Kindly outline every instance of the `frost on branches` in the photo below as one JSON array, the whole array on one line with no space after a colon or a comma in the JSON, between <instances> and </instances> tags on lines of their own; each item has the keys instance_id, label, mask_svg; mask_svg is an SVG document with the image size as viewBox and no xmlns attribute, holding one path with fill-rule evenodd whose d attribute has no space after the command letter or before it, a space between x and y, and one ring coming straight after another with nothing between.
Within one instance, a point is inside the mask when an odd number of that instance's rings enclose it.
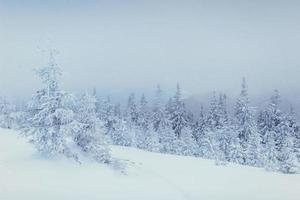
<instances>
[{"instance_id":1,"label":"frost on branches","mask_svg":"<svg viewBox=\"0 0 300 200\"><path fill-rule=\"evenodd\" d=\"M59 79L61 75L61 70L55 60L54 51L50 51L50 56L48 66L42 68L36 71L38 75L41 79L44 87L34 95L30 103L29 108L30 117L24 133L30 138L30 141L34 144L38 151L47 156L54 156L60 154L62 154L79 162L79 156L82 152L90 155L96 160L100 162L108 162L110 157L108 149L97 133L97 121L94 112L95 107L93 98L87 95L82 98L78 109L74 111L76 107L75 102L76 102L73 96L59 89ZM78 151L79 148L81 152Z\"/></svg>"},{"instance_id":2,"label":"frost on branches","mask_svg":"<svg viewBox=\"0 0 300 200\"><path fill-rule=\"evenodd\" d=\"M49 64L36 72L42 81L43 87L34 94L27 108L18 108L4 98L0 98L0 126L6 128L18 128L23 127L24 133L36 147L39 152L47 156L64 155L79 162L89 159L102 163L118 163L111 156L108 144L134 147L154 152L200 157L215 160L217 165L225 165L231 163L265 168L268 170L291 174L299 172L300 148L300 127L297 121L296 114L292 108L288 114L280 110L280 95L276 89L264 109L257 113L251 106L246 79L242 79L241 91L236 101L232 111L228 111L226 94L214 92L207 110L202 106L199 113L188 111L179 83L174 94L167 102L161 87L157 87L153 102L144 95L139 98L132 92L129 97L127 104L123 109L120 104L114 104L109 97L101 101L97 96L96 88L91 95L87 92L78 98L71 94L61 90L59 82L61 75L61 70L55 60L55 51L50 51Z\"/></svg>"}]
</instances>

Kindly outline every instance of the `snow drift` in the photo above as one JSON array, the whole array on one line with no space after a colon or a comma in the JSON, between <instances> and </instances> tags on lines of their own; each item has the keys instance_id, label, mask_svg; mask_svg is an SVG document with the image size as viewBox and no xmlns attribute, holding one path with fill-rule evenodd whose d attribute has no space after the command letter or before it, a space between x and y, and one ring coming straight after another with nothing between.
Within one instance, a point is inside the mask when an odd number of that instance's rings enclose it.
<instances>
[{"instance_id":1,"label":"snow drift","mask_svg":"<svg viewBox=\"0 0 300 200\"><path fill-rule=\"evenodd\" d=\"M201 199L212 200L236 199L291 200L298 200L300 196L300 175L287 175L279 173L267 172L263 169L235 165L223 166L216 166L213 161L196 158L153 153L131 148L112 146L112 156L122 159L127 165L125 174L106 165L88 161L80 165L72 160L62 157L48 160L40 157L36 150L14 131L4 129L0 129L0 200L54 200L64 200L68 199L79 200L123 200L128 199L133 200L137 199L150 200L197 200Z\"/></svg>"}]
</instances>

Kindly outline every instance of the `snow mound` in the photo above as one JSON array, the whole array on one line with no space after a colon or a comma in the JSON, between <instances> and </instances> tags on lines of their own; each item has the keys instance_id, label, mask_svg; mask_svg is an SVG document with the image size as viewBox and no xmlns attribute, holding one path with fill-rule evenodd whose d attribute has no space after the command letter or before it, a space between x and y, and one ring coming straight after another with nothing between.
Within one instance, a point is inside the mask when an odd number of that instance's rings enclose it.
<instances>
[{"instance_id":1,"label":"snow mound","mask_svg":"<svg viewBox=\"0 0 300 200\"><path fill-rule=\"evenodd\" d=\"M69 199L76 200L156 200L224 200L228 199L233 200L247 199L252 200L298 200L300 196L300 175L288 175L266 171L262 169L234 165L224 166L216 166L213 161L190 157L185 157L146 152L139 149L114 146L111 147L113 156L127 163L127 168L125 174L106 165L98 164L94 162L86 162L81 165L65 158L45 159L38 155L31 145L15 131L0 129L0 200L65 200Z\"/></svg>"}]
</instances>

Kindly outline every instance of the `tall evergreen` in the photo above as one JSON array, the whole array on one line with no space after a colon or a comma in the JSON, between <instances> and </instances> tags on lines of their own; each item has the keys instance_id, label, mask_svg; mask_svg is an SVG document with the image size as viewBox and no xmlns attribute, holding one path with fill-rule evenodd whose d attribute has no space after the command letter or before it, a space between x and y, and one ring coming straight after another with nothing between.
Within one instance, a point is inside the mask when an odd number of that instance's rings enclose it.
<instances>
[{"instance_id":1,"label":"tall evergreen","mask_svg":"<svg viewBox=\"0 0 300 200\"><path fill-rule=\"evenodd\" d=\"M260 141L261 143L260 137L254 118L253 110L250 106L250 101L248 95L248 90L245 78L243 78L241 92L239 97L237 100L236 105L234 110L235 122L236 130L238 135L239 145L241 149L243 156L243 164L254 165L260 165L261 161L260 154L261 148Z\"/></svg>"},{"instance_id":2,"label":"tall evergreen","mask_svg":"<svg viewBox=\"0 0 300 200\"><path fill-rule=\"evenodd\" d=\"M297 168L297 160L294 142L295 142L294 132L293 127L290 127L289 121L286 116L280 125L280 136L278 136L277 143L278 143L277 150L278 151L277 155L279 167L279 170L284 173L296 173L298 169Z\"/></svg>"},{"instance_id":3,"label":"tall evergreen","mask_svg":"<svg viewBox=\"0 0 300 200\"><path fill-rule=\"evenodd\" d=\"M126 120L129 126L132 127L136 125L137 125L138 121L138 109L136 104L135 95L134 93L131 93L128 99L128 101L126 111Z\"/></svg>"},{"instance_id":4,"label":"tall evergreen","mask_svg":"<svg viewBox=\"0 0 300 200\"><path fill-rule=\"evenodd\" d=\"M185 105L182 99L181 90L179 84L177 84L177 89L175 95L172 100L170 118L171 124L174 131L176 137L179 138L181 137L182 130L187 126L187 113L185 109Z\"/></svg>"},{"instance_id":5,"label":"tall evergreen","mask_svg":"<svg viewBox=\"0 0 300 200\"><path fill-rule=\"evenodd\" d=\"M73 121L74 113L66 103L66 101L71 95L59 89L59 79L61 75L61 69L57 64L54 55L55 51L51 49L50 53L48 65L36 71L38 75L41 79L44 87L34 95L30 105L31 116L29 119L29 126L25 130L26 135L28 135L38 151L46 155L50 156L58 154L63 154L69 157L74 157L77 161L77 156L71 150L68 143L68 133L65 128Z\"/></svg>"},{"instance_id":6,"label":"tall evergreen","mask_svg":"<svg viewBox=\"0 0 300 200\"><path fill-rule=\"evenodd\" d=\"M278 164L279 166L278 157L279 153L283 142L281 132L281 126L283 122L283 118L281 110L279 109L280 97L278 90L275 90L273 95L271 96L270 101L266 109L263 114L260 126L260 131L262 138L262 146L264 157L264 161L267 168L270 169L278 170Z\"/></svg>"},{"instance_id":7,"label":"tall evergreen","mask_svg":"<svg viewBox=\"0 0 300 200\"><path fill-rule=\"evenodd\" d=\"M158 84L157 89L155 95L154 102L152 110L152 115L151 119L153 126L154 131L156 131L157 132L163 125L164 118L166 118L165 111L163 106L162 97L162 91L159 85Z\"/></svg>"},{"instance_id":8,"label":"tall evergreen","mask_svg":"<svg viewBox=\"0 0 300 200\"><path fill-rule=\"evenodd\" d=\"M12 113L15 112L16 108L13 104L8 101L5 97L0 97L0 127L4 128L8 128L8 129L12 128L13 124L13 120Z\"/></svg>"},{"instance_id":9,"label":"tall evergreen","mask_svg":"<svg viewBox=\"0 0 300 200\"><path fill-rule=\"evenodd\" d=\"M85 93L79 100L78 110L76 114L76 119L78 123L74 123L73 127L77 127L75 129L73 128L74 135L74 139L76 143L80 148L84 154L99 162L105 163L109 163L111 158L108 146L107 146L104 135L105 133L104 126L97 117L96 110L96 106L97 100L95 96Z\"/></svg>"},{"instance_id":10,"label":"tall evergreen","mask_svg":"<svg viewBox=\"0 0 300 200\"><path fill-rule=\"evenodd\" d=\"M104 126L106 130L106 134L111 134L115 129L116 120L118 120L115 117L115 113L114 106L111 102L109 95L107 98L103 100L101 105L100 106L100 110L99 115L100 119L104 122Z\"/></svg>"}]
</instances>

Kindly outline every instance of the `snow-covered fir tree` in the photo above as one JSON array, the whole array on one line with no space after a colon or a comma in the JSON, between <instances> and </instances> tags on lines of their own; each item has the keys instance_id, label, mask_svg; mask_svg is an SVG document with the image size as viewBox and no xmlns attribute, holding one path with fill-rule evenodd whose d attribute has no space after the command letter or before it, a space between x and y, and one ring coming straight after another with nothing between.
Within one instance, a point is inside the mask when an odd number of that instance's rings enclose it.
<instances>
[{"instance_id":1,"label":"snow-covered fir tree","mask_svg":"<svg viewBox=\"0 0 300 200\"><path fill-rule=\"evenodd\" d=\"M138 109L136 104L135 95L134 93L131 93L128 99L128 101L126 111L126 120L128 124L130 127L135 126L137 125L138 121Z\"/></svg>"},{"instance_id":2,"label":"snow-covered fir tree","mask_svg":"<svg viewBox=\"0 0 300 200\"><path fill-rule=\"evenodd\" d=\"M125 120L120 119L119 121L118 119L115 125L115 129L114 131L110 133L110 137L112 141L112 143L116 145L127 146L133 146L135 145L134 142L135 141L133 137L132 139L132 135L128 126Z\"/></svg>"},{"instance_id":3,"label":"snow-covered fir tree","mask_svg":"<svg viewBox=\"0 0 300 200\"><path fill-rule=\"evenodd\" d=\"M199 148L197 152L198 154L198 156L205 158L213 158L213 143L212 145L214 138L213 140L214 135L210 130L208 127L207 122L207 118L204 113L204 109L202 105L201 107L199 117L195 124L193 128L193 137L197 143Z\"/></svg>"},{"instance_id":4,"label":"snow-covered fir tree","mask_svg":"<svg viewBox=\"0 0 300 200\"><path fill-rule=\"evenodd\" d=\"M272 132L274 131L267 131L265 134L265 142L263 148L263 160L264 166L267 170L274 171L278 170L278 167L279 165L277 157L278 157L278 152L276 148L275 137L275 133Z\"/></svg>"},{"instance_id":5,"label":"snow-covered fir tree","mask_svg":"<svg viewBox=\"0 0 300 200\"><path fill-rule=\"evenodd\" d=\"M176 137L179 138L181 137L181 133L183 129L187 126L187 113L185 109L185 105L182 99L181 89L180 88L179 84L177 84L177 89L175 95L172 100L171 104L170 113L169 112L171 124L174 131Z\"/></svg>"},{"instance_id":6,"label":"snow-covered fir tree","mask_svg":"<svg viewBox=\"0 0 300 200\"><path fill-rule=\"evenodd\" d=\"M106 130L106 134L110 134L114 131L116 127L115 126L117 122L117 120L115 114L115 108L113 104L112 104L109 96L104 100L103 100L101 105L100 106L100 110L98 114L99 118L104 122L104 126Z\"/></svg>"},{"instance_id":7,"label":"snow-covered fir tree","mask_svg":"<svg viewBox=\"0 0 300 200\"><path fill-rule=\"evenodd\" d=\"M4 128L8 128L9 129L13 127L13 125L14 119L13 114L16 110L16 106L11 103L4 97L0 97L0 127Z\"/></svg>"},{"instance_id":8,"label":"snow-covered fir tree","mask_svg":"<svg viewBox=\"0 0 300 200\"><path fill-rule=\"evenodd\" d=\"M262 136L262 147L264 158L265 167L270 170L270 169L274 170L278 170L279 163L278 160L279 148L282 144L281 135L281 126L283 122L283 118L282 113L279 108L280 98L279 92L275 89L274 93L270 99L270 102L267 107L262 116L260 116L260 125L259 123L261 138Z\"/></svg>"},{"instance_id":9,"label":"snow-covered fir tree","mask_svg":"<svg viewBox=\"0 0 300 200\"><path fill-rule=\"evenodd\" d=\"M218 127L220 127L220 113L219 106L216 95L216 92L213 92L213 94L212 98L210 102L209 113L208 112L206 123L210 130L214 130Z\"/></svg>"},{"instance_id":10,"label":"snow-covered fir tree","mask_svg":"<svg viewBox=\"0 0 300 200\"><path fill-rule=\"evenodd\" d=\"M222 93L219 94L218 110L217 115L219 115L219 121L218 125L220 129L221 128L227 125L228 125L229 117L228 118L227 105L227 98L226 94Z\"/></svg>"},{"instance_id":11,"label":"snow-covered fir tree","mask_svg":"<svg viewBox=\"0 0 300 200\"><path fill-rule=\"evenodd\" d=\"M288 121L288 126L289 126L292 133L292 135L294 143L294 147L295 151L298 161L300 161L300 127L298 122L297 121L296 113L292 105L288 114L286 117L287 123Z\"/></svg>"},{"instance_id":12,"label":"snow-covered fir tree","mask_svg":"<svg viewBox=\"0 0 300 200\"><path fill-rule=\"evenodd\" d=\"M176 139L171 123L170 118L172 107L172 102L171 98L165 106L164 106L162 102L162 91L160 87L158 85L157 90L155 96L154 103L152 111L152 116L151 120L154 133L157 136L159 144L159 151L163 153L174 153L174 142Z\"/></svg>"},{"instance_id":13,"label":"snow-covered fir tree","mask_svg":"<svg viewBox=\"0 0 300 200\"><path fill-rule=\"evenodd\" d=\"M297 160L297 156L296 154L294 142L295 142L293 126L291 128L287 117L285 117L280 125L280 135L277 141L281 141L278 143L277 150L278 151L277 155L279 167L279 170L284 173L295 173L298 171Z\"/></svg>"},{"instance_id":14,"label":"snow-covered fir tree","mask_svg":"<svg viewBox=\"0 0 300 200\"><path fill-rule=\"evenodd\" d=\"M201 106L198 119L194 122L192 129L192 133L193 137L196 141L199 145L200 144L200 140L203 138L206 126L206 121L204 113L204 108L202 104Z\"/></svg>"},{"instance_id":15,"label":"snow-covered fir tree","mask_svg":"<svg viewBox=\"0 0 300 200\"><path fill-rule=\"evenodd\" d=\"M38 151L48 156L63 154L68 157L72 157L77 160L77 155L73 153L70 147L69 140L72 137L65 128L74 120L74 112L66 105L67 99L71 97L71 95L59 89L59 79L61 75L61 69L57 64L54 55L55 51L51 49L50 53L48 65L42 68L37 70L37 74L41 79L44 87L34 95L29 107L30 116L28 126L25 130L26 135L30 136L30 141L34 144Z\"/></svg>"},{"instance_id":16,"label":"snow-covered fir tree","mask_svg":"<svg viewBox=\"0 0 300 200\"><path fill-rule=\"evenodd\" d=\"M228 117L226 105L226 95L220 93L218 101L214 92L210 103L210 107L206 122L207 128L205 135L205 142L203 148L204 148L201 152L205 151L208 155L206 157L212 158L216 159L217 164L225 164L228 160L229 140L231 131L229 130Z\"/></svg>"},{"instance_id":17,"label":"snow-covered fir tree","mask_svg":"<svg viewBox=\"0 0 300 200\"><path fill-rule=\"evenodd\" d=\"M80 99L79 102L78 109L76 113L76 121L72 125L72 130L74 134L74 140L76 144L81 150L84 154L99 162L105 163L109 163L111 160L110 152L104 137L105 134L104 123L100 121L97 117L96 110L96 105L97 101L96 97L91 95L86 92Z\"/></svg>"},{"instance_id":18,"label":"snow-covered fir tree","mask_svg":"<svg viewBox=\"0 0 300 200\"><path fill-rule=\"evenodd\" d=\"M162 97L162 91L159 85L158 85L156 90L154 102L152 110L151 123L152 121L154 131L158 131L161 127L162 126L162 122L166 116L165 115L165 111L163 106Z\"/></svg>"},{"instance_id":19,"label":"snow-covered fir tree","mask_svg":"<svg viewBox=\"0 0 300 200\"><path fill-rule=\"evenodd\" d=\"M239 142L238 144L238 148L241 148L242 158L242 163L240 164L245 164L253 166L261 166L261 139L255 122L253 109L250 106L250 101L248 95L248 90L245 77L244 79L243 77L241 93L237 100L236 105L234 110L235 124L235 131L237 131L238 138Z\"/></svg>"},{"instance_id":20,"label":"snow-covered fir tree","mask_svg":"<svg viewBox=\"0 0 300 200\"><path fill-rule=\"evenodd\" d=\"M142 94L140 102L138 109L138 119L137 123L140 128L145 131L149 129L150 117L150 111L148 106L148 102L144 94Z\"/></svg>"},{"instance_id":21,"label":"snow-covered fir tree","mask_svg":"<svg viewBox=\"0 0 300 200\"><path fill-rule=\"evenodd\" d=\"M153 131L153 126L150 125L151 121L151 115L150 110L148 106L148 103L145 96L143 94L140 101L140 103L138 113L138 128L136 136L137 144L138 142L138 147L152 151L159 151L159 140L157 132Z\"/></svg>"}]
</instances>

